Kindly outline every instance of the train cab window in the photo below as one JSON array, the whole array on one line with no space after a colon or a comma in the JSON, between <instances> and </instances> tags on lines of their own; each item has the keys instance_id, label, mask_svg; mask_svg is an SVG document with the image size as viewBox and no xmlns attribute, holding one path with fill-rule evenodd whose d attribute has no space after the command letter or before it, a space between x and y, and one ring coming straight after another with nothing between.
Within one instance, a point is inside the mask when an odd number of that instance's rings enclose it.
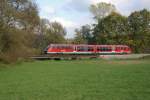
<instances>
[{"instance_id":1,"label":"train cab window","mask_svg":"<svg viewBox=\"0 0 150 100\"><path fill-rule=\"evenodd\" d=\"M45 54L47 52L50 47L51 46L47 46L44 50Z\"/></svg>"}]
</instances>

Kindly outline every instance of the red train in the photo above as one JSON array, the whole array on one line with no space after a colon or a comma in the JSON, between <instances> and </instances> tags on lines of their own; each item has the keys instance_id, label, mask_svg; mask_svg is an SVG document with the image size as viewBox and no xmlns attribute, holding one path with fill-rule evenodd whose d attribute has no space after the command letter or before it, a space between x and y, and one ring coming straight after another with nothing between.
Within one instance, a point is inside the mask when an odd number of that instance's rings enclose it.
<instances>
[{"instance_id":1,"label":"red train","mask_svg":"<svg viewBox=\"0 0 150 100\"><path fill-rule=\"evenodd\" d=\"M131 48L129 46L125 45L86 45L80 44L82 45L66 44L51 44L45 49L45 53L50 54L130 54L131 52Z\"/></svg>"}]
</instances>

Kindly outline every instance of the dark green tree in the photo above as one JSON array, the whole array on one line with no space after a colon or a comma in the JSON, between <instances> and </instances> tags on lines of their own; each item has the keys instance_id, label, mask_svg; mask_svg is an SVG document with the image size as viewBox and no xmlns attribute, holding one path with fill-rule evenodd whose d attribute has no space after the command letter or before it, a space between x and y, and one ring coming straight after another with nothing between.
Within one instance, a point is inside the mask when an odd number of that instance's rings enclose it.
<instances>
[{"instance_id":1,"label":"dark green tree","mask_svg":"<svg viewBox=\"0 0 150 100\"><path fill-rule=\"evenodd\" d=\"M125 41L127 37L128 31L128 27L127 18L117 13L113 12L111 14L104 18L100 20L99 21L97 25L95 26L93 34L94 36L94 38L93 38L97 44L125 44Z\"/></svg>"},{"instance_id":2,"label":"dark green tree","mask_svg":"<svg viewBox=\"0 0 150 100\"><path fill-rule=\"evenodd\" d=\"M92 33L92 29L90 25L86 24L88 25L85 25L81 26L81 28L75 30L76 33L75 40L77 43L82 43L91 44L93 41L92 42L93 38L92 40L93 36Z\"/></svg>"},{"instance_id":3,"label":"dark green tree","mask_svg":"<svg viewBox=\"0 0 150 100\"><path fill-rule=\"evenodd\" d=\"M87 44L87 40L84 38L82 33L81 30L77 29L75 29L76 35L75 33L75 37L73 43L76 44Z\"/></svg>"},{"instance_id":4,"label":"dark green tree","mask_svg":"<svg viewBox=\"0 0 150 100\"><path fill-rule=\"evenodd\" d=\"M150 11L149 11L145 9L144 10L138 11L136 11L130 14L129 18L128 16L128 21L130 29L129 40L129 42L135 52L143 52L147 49L150 48L149 43L150 45Z\"/></svg>"}]
</instances>

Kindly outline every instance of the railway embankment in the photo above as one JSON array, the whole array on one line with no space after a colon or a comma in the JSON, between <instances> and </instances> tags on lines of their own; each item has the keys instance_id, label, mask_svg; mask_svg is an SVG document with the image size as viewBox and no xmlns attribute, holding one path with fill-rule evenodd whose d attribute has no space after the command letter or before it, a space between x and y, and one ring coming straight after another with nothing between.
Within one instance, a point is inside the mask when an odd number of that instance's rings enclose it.
<instances>
[{"instance_id":1,"label":"railway embankment","mask_svg":"<svg viewBox=\"0 0 150 100\"><path fill-rule=\"evenodd\" d=\"M127 55L100 55L99 58L108 60L111 59L119 59L117 60L121 59L119 60L128 59L141 59L150 58L150 54L129 54Z\"/></svg>"}]
</instances>

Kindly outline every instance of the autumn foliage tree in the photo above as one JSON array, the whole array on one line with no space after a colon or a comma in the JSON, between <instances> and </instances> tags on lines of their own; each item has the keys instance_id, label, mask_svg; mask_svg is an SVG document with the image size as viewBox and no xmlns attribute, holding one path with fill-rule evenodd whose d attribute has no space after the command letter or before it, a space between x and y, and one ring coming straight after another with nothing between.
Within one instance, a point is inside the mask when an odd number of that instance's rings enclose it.
<instances>
[{"instance_id":1,"label":"autumn foliage tree","mask_svg":"<svg viewBox=\"0 0 150 100\"><path fill-rule=\"evenodd\" d=\"M39 22L38 10L35 2L33 2L29 0L1 0L0 7L0 59L6 62L12 62L17 60L28 55L33 53L34 49L32 47L34 37L34 30Z\"/></svg>"}]
</instances>

